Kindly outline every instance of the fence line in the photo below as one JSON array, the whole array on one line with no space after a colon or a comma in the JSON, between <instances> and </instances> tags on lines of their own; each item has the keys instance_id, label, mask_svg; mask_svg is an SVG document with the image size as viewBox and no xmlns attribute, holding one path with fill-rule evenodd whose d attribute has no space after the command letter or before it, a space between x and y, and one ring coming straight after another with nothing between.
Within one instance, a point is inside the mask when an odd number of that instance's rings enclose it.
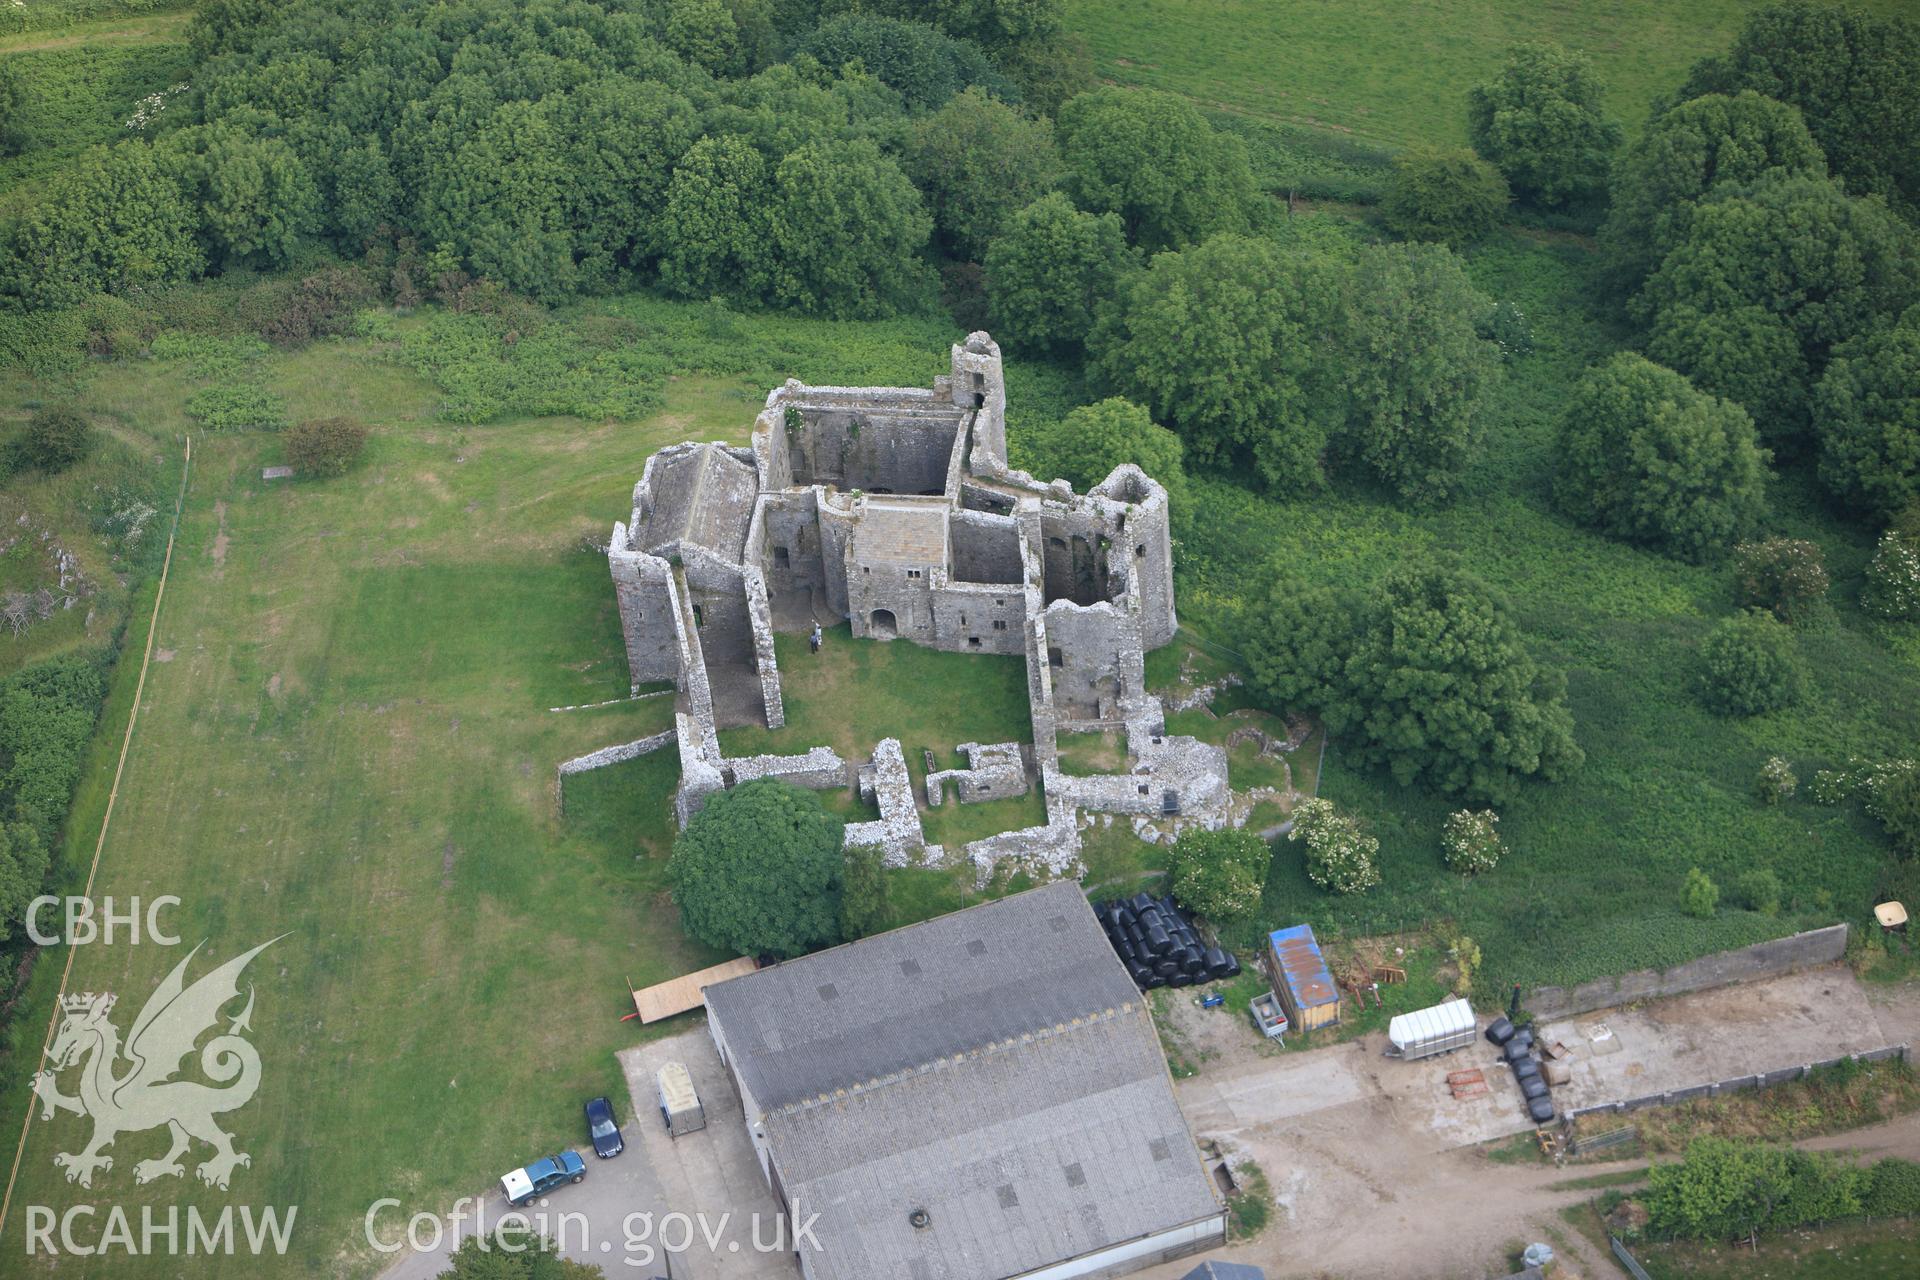
<instances>
[{"instance_id":1,"label":"fence line","mask_svg":"<svg viewBox=\"0 0 1920 1280\"><path fill-rule=\"evenodd\" d=\"M1565 1118L1569 1123L1590 1115L1622 1113L1654 1106L1662 1106L1754 1088L1764 1088L1808 1077L1814 1072L1848 1062L1871 1062L1897 1058L1903 1063L1911 1063L1911 1045L1903 1043L1816 1062L1674 1090L1568 1111Z\"/></svg>"},{"instance_id":2,"label":"fence line","mask_svg":"<svg viewBox=\"0 0 1920 1280\"><path fill-rule=\"evenodd\" d=\"M1627 1249L1618 1237L1609 1232L1609 1239L1613 1253L1635 1280L1651 1280L1650 1276Z\"/></svg>"}]
</instances>

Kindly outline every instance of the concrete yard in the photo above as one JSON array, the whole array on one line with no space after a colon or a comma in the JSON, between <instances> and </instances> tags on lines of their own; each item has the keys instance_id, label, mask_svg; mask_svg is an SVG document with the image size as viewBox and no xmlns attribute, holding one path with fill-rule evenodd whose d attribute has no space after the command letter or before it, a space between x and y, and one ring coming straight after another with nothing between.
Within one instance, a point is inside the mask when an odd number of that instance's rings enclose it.
<instances>
[{"instance_id":1,"label":"concrete yard","mask_svg":"<svg viewBox=\"0 0 1920 1280\"><path fill-rule=\"evenodd\" d=\"M1256 1161L1269 1178L1278 1211L1263 1237L1226 1255L1264 1265L1272 1277L1332 1274L1420 1276L1482 1275L1504 1243L1526 1231L1528 1221L1568 1201L1539 1167L1493 1165L1470 1147L1532 1129L1511 1076L1487 1042L1412 1064L1385 1058L1382 1034L1311 1052L1274 1054L1247 1023L1235 1049L1210 1034L1214 1055L1176 1090L1197 1138ZM1554 1091L1556 1108L1577 1108L1812 1062L1914 1039L1916 1029L1890 1005L1875 1006L1848 969L1827 968L1543 1024L1542 1038L1571 1048L1572 1082ZM1452 1099L1447 1074L1481 1066L1492 1092L1464 1102ZM1183 1274L1177 1268L1141 1273L1156 1280ZM1200 1011L1181 1010L1174 1016L1185 1023Z\"/></svg>"},{"instance_id":2,"label":"concrete yard","mask_svg":"<svg viewBox=\"0 0 1920 1280\"><path fill-rule=\"evenodd\" d=\"M629 1157L641 1157L658 1178L666 1211L694 1221L694 1232L688 1248L680 1248L685 1230L677 1221L669 1231L662 1221L659 1237L673 1247L672 1274L676 1280L790 1280L797 1274L783 1218L751 1147L740 1101L702 1020L689 1032L628 1049L618 1054L628 1085L635 1122L625 1127ZM706 1114L706 1129L671 1138L659 1117L655 1072L672 1060L687 1065ZM767 1247L786 1240L786 1247Z\"/></svg>"}]
</instances>

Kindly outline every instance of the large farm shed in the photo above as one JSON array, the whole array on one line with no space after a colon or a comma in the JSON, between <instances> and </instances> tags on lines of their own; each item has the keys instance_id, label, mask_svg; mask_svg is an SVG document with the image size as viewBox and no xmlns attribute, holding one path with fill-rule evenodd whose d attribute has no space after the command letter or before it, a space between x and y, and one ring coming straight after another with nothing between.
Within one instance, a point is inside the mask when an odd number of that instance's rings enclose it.
<instances>
[{"instance_id":1,"label":"large farm shed","mask_svg":"<svg viewBox=\"0 0 1920 1280\"><path fill-rule=\"evenodd\" d=\"M1063 881L773 967L706 989L710 1031L736 1083L755 1150L776 1196L792 1212L819 1215L813 1233L821 1248L799 1254L806 1280L1046 1280L1114 1276L1216 1245L1224 1239L1226 1214L1180 1111L1148 1011L1077 886Z\"/></svg>"}]
</instances>

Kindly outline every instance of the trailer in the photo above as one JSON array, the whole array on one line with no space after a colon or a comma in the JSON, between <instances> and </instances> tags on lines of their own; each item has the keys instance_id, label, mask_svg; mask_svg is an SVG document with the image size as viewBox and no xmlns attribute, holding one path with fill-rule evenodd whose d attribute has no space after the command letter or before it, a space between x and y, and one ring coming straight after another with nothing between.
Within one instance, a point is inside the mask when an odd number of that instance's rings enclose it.
<instances>
[{"instance_id":1,"label":"trailer","mask_svg":"<svg viewBox=\"0 0 1920 1280\"><path fill-rule=\"evenodd\" d=\"M1387 1056L1409 1060L1415 1060L1453 1051L1471 1045L1476 1037L1476 1018L1467 1001L1457 997L1441 1004L1393 1017L1389 1022Z\"/></svg>"},{"instance_id":2,"label":"trailer","mask_svg":"<svg viewBox=\"0 0 1920 1280\"><path fill-rule=\"evenodd\" d=\"M681 1062L667 1062L655 1073L660 1109L668 1134L675 1138L704 1128L706 1124L703 1106L698 1097L688 1068Z\"/></svg>"}]
</instances>

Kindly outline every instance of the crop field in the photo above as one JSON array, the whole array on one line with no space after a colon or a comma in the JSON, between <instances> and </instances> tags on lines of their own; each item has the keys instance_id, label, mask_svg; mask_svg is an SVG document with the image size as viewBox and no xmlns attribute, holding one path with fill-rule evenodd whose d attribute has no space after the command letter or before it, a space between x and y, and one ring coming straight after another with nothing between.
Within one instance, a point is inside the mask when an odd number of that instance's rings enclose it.
<instances>
[{"instance_id":1,"label":"crop field","mask_svg":"<svg viewBox=\"0 0 1920 1280\"><path fill-rule=\"evenodd\" d=\"M1610 88L1611 107L1632 132L1644 120L1650 99L1675 87L1697 58L1723 49L1755 3L1751 0L1269 0L1067 0L1069 26L1087 40L1103 79L1179 92L1207 106L1396 148L1410 144L1465 142L1465 88L1490 77L1507 45L1523 38L1555 41L1593 56ZM1855 7L1886 14L1912 10L1905 0L1857 0Z\"/></svg>"}]
</instances>

